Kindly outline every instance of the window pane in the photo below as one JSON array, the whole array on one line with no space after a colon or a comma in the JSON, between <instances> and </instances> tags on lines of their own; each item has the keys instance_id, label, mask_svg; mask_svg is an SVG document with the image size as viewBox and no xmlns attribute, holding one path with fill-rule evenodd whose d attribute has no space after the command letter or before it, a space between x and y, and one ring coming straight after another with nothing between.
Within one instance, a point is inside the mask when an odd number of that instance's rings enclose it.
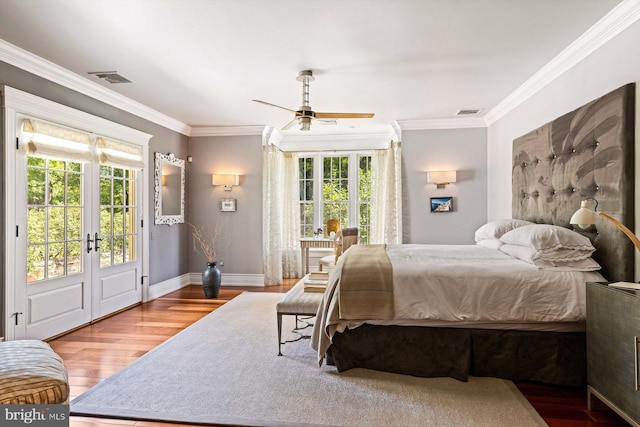
<instances>
[{"instance_id":1,"label":"window pane","mask_svg":"<svg viewBox=\"0 0 640 427\"><path fill-rule=\"evenodd\" d=\"M73 274L82 272L82 242L78 241L73 242L67 242L67 274Z\"/></svg>"},{"instance_id":2,"label":"window pane","mask_svg":"<svg viewBox=\"0 0 640 427\"><path fill-rule=\"evenodd\" d=\"M35 246L27 246L27 282L33 282L45 279L45 262L44 264L45 256L45 245L37 245Z\"/></svg>"},{"instance_id":3,"label":"window pane","mask_svg":"<svg viewBox=\"0 0 640 427\"><path fill-rule=\"evenodd\" d=\"M29 156L27 159L27 165L30 167L39 167L43 168L46 167L46 162L44 158Z\"/></svg>"},{"instance_id":4,"label":"window pane","mask_svg":"<svg viewBox=\"0 0 640 427\"><path fill-rule=\"evenodd\" d=\"M103 177L100 180L100 205L111 205L111 179Z\"/></svg>"},{"instance_id":5,"label":"window pane","mask_svg":"<svg viewBox=\"0 0 640 427\"><path fill-rule=\"evenodd\" d=\"M337 157L325 157L323 164L326 169L323 172L324 177L323 184L323 211L322 224L326 224L329 219L337 219L342 227L349 225L349 194L348 171L349 158L347 156Z\"/></svg>"},{"instance_id":6,"label":"window pane","mask_svg":"<svg viewBox=\"0 0 640 427\"><path fill-rule=\"evenodd\" d=\"M110 236L112 233L112 212L111 208L107 207L108 208L100 208L100 234L102 237L106 236Z\"/></svg>"},{"instance_id":7,"label":"window pane","mask_svg":"<svg viewBox=\"0 0 640 427\"><path fill-rule=\"evenodd\" d=\"M114 208L113 211L113 234L124 234L124 209L122 208Z\"/></svg>"},{"instance_id":8,"label":"window pane","mask_svg":"<svg viewBox=\"0 0 640 427\"><path fill-rule=\"evenodd\" d=\"M53 169L64 170L65 168L65 161L59 160L49 160L49 169Z\"/></svg>"},{"instance_id":9,"label":"window pane","mask_svg":"<svg viewBox=\"0 0 640 427\"><path fill-rule=\"evenodd\" d=\"M62 276L66 273L64 272L65 252L65 244L63 243L48 244L48 275L47 273L49 279Z\"/></svg>"},{"instance_id":10,"label":"window pane","mask_svg":"<svg viewBox=\"0 0 640 427\"><path fill-rule=\"evenodd\" d=\"M64 241L65 233L65 207L57 207L55 208L48 208L48 219L47 223L48 233L48 242L54 241L59 242Z\"/></svg>"},{"instance_id":11,"label":"window pane","mask_svg":"<svg viewBox=\"0 0 640 427\"><path fill-rule=\"evenodd\" d=\"M74 173L68 173L67 176L67 205L81 206L81 175Z\"/></svg>"},{"instance_id":12,"label":"window pane","mask_svg":"<svg viewBox=\"0 0 640 427\"><path fill-rule=\"evenodd\" d=\"M82 222L81 217L82 212L81 208L67 208L67 240L77 240L81 239Z\"/></svg>"},{"instance_id":13,"label":"window pane","mask_svg":"<svg viewBox=\"0 0 640 427\"><path fill-rule=\"evenodd\" d=\"M46 171L42 169L29 168L27 172L27 203L30 205L45 205L45 192L46 184L45 179L46 175Z\"/></svg>"},{"instance_id":14,"label":"window pane","mask_svg":"<svg viewBox=\"0 0 640 427\"><path fill-rule=\"evenodd\" d=\"M45 243L45 229L46 231L45 223L45 208L29 208L27 211L27 244L30 245L37 243Z\"/></svg>"},{"instance_id":15,"label":"window pane","mask_svg":"<svg viewBox=\"0 0 640 427\"><path fill-rule=\"evenodd\" d=\"M124 262L124 236L117 236L113 238L113 264L119 264Z\"/></svg>"},{"instance_id":16,"label":"window pane","mask_svg":"<svg viewBox=\"0 0 640 427\"><path fill-rule=\"evenodd\" d=\"M65 173L61 171L49 171L49 204L54 205L64 205L65 201Z\"/></svg>"},{"instance_id":17,"label":"window pane","mask_svg":"<svg viewBox=\"0 0 640 427\"><path fill-rule=\"evenodd\" d=\"M123 182L125 181L118 179L114 179L113 184L113 202L114 206L120 206L124 205L124 187Z\"/></svg>"},{"instance_id":18,"label":"window pane","mask_svg":"<svg viewBox=\"0 0 640 427\"><path fill-rule=\"evenodd\" d=\"M107 238L103 237L101 242L100 255L100 267L107 267L111 265L112 261L112 246L111 239L107 237Z\"/></svg>"}]
</instances>

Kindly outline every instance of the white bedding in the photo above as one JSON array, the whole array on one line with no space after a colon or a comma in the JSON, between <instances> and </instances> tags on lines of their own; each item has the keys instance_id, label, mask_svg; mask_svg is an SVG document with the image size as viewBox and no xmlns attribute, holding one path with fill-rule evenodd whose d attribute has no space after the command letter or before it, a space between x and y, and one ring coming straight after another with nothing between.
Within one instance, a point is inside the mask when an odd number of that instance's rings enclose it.
<instances>
[{"instance_id":1,"label":"white bedding","mask_svg":"<svg viewBox=\"0 0 640 427\"><path fill-rule=\"evenodd\" d=\"M395 317L393 321L368 321L365 323L439 326L514 329L567 331L583 329L586 312L586 281L605 281L598 272L571 272L542 270L530 264L512 257L498 250L476 245L428 245L404 244L387 246L387 254L391 261L393 269L395 308ZM364 322L344 322L338 326L337 331L358 326Z\"/></svg>"}]
</instances>

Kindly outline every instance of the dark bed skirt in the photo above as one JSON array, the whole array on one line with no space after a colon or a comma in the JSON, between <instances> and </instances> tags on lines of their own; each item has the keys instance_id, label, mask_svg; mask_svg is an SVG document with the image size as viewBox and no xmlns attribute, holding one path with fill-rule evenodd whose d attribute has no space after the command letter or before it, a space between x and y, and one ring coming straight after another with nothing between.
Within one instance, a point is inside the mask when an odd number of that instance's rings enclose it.
<instances>
[{"instance_id":1,"label":"dark bed skirt","mask_svg":"<svg viewBox=\"0 0 640 427\"><path fill-rule=\"evenodd\" d=\"M328 356L339 372L354 368L364 368L423 377L451 377L465 382L469 375L500 378L522 381L532 381L565 386L581 386L586 384L586 340L584 332L546 332L400 326L379 326L366 324L334 335Z\"/></svg>"}]
</instances>

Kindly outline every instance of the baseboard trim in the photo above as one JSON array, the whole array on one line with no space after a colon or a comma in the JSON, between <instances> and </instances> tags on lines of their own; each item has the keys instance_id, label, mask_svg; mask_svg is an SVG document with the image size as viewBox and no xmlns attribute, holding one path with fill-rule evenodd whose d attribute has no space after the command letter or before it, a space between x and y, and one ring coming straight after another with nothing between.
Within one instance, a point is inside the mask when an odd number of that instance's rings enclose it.
<instances>
[{"instance_id":1,"label":"baseboard trim","mask_svg":"<svg viewBox=\"0 0 640 427\"><path fill-rule=\"evenodd\" d=\"M187 286L191 283L191 278L189 273L187 273L155 284L150 286L149 285L147 297L145 301L150 301Z\"/></svg>"},{"instance_id":2,"label":"baseboard trim","mask_svg":"<svg viewBox=\"0 0 640 427\"><path fill-rule=\"evenodd\" d=\"M202 273L186 273L186 274L149 286L148 290L147 297L144 301L150 301L182 288L191 284L202 284ZM260 287L264 286L264 274L243 274L223 273L221 286L237 286Z\"/></svg>"},{"instance_id":3,"label":"baseboard trim","mask_svg":"<svg viewBox=\"0 0 640 427\"><path fill-rule=\"evenodd\" d=\"M221 286L239 286L260 287L264 286L264 274L249 274L227 273L222 273L222 279ZM190 273L190 282L193 284L202 284L202 273Z\"/></svg>"}]
</instances>

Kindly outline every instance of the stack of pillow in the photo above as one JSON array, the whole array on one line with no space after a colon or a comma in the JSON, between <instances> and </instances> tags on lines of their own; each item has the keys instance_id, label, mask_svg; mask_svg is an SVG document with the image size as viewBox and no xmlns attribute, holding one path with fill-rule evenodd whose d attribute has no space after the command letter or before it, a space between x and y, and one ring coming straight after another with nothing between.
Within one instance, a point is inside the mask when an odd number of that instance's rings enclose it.
<instances>
[{"instance_id":1,"label":"stack of pillow","mask_svg":"<svg viewBox=\"0 0 640 427\"><path fill-rule=\"evenodd\" d=\"M515 219L504 219L489 222L478 229L475 234L476 243L482 246L497 249L513 257L531 264L539 268L563 271L593 271L602 268L591 257L595 249L588 238L572 230L558 226L546 224L536 224L528 221Z\"/></svg>"}]
</instances>

